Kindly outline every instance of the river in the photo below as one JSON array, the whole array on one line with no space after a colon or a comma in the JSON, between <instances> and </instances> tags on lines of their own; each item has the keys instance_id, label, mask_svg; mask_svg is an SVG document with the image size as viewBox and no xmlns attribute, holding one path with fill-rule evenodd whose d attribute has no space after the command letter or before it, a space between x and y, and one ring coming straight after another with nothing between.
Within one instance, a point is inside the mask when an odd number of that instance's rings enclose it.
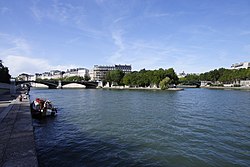
<instances>
[{"instance_id":1,"label":"river","mask_svg":"<svg viewBox=\"0 0 250 167\"><path fill-rule=\"evenodd\" d=\"M99 167L116 166L123 167L134 166L139 167L170 166L250 166L250 91L222 90L196 89L185 89L184 91L134 90L113 90L91 89L64 89L60 90L46 89L32 89L30 93L32 99L37 97L49 99L58 107L58 115L54 118L49 118L42 120L33 120L33 124L35 128L35 139L38 157L40 166L74 166Z\"/></svg>"}]
</instances>

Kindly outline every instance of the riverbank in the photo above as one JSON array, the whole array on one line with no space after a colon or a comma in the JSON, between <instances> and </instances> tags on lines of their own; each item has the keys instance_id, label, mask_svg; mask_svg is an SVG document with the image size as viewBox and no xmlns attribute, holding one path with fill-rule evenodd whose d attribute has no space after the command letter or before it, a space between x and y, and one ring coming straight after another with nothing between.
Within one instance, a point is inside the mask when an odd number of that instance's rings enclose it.
<instances>
[{"instance_id":1,"label":"riverbank","mask_svg":"<svg viewBox=\"0 0 250 167\"><path fill-rule=\"evenodd\" d=\"M206 87L202 87L200 88L214 89L218 89L231 90L250 90L250 87L225 87L213 86L210 86Z\"/></svg>"},{"instance_id":2,"label":"riverbank","mask_svg":"<svg viewBox=\"0 0 250 167\"><path fill-rule=\"evenodd\" d=\"M124 90L162 90L159 88L154 88L140 87L126 87L120 86L122 87L118 86L116 87L104 87L101 89L109 89ZM166 91L176 91L185 90L182 88L170 88L166 89Z\"/></svg>"},{"instance_id":3,"label":"riverbank","mask_svg":"<svg viewBox=\"0 0 250 167\"><path fill-rule=\"evenodd\" d=\"M0 132L1 136L0 141L0 166L5 166L9 167L14 166L34 166L34 167L38 166L38 163L35 146L33 128L32 123L32 119L30 109L30 104L29 97L20 101L16 98L18 94L15 97L8 95L1 96L0 103Z\"/></svg>"}]
</instances>

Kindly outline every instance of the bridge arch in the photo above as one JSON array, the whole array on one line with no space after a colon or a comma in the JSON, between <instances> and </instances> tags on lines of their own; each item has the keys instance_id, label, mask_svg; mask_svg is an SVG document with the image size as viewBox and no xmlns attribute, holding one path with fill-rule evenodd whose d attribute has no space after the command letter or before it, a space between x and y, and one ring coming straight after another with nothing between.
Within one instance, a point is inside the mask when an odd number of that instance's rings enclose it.
<instances>
[{"instance_id":1,"label":"bridge arch","mask_svg":"<svg viewBox=\"0 0 250 167\"><path fill-rule=\"evenodd\" d=\"M98 82L94 82L80 81L71 81L73 82L69 81L62 81L61 84L63 88L65 86L63 85L72 84L72 83L77 84L84 85L86 89L87 88L96 88L98 86Z\"/></svg>"},{"instance_id":2,"label":"bridge arch","mask_svg":"<svg viewBox=\"0 0 250 167\"><path fill-rule=\"evenodd\" d=\"M62 88L86 88L86 85L81 84L77 83L70 83L62 85Z\"/></svg>"},{"instance_id":3,"label":"bridge arch","mask_svg":"<svg viewBox=\"0 0 250 167\"><path fill-rule=\"evenodd\" d=\"M58 81L16 81L15 85L16 83L16 85L30 83L40 83L48 86L49 89L54 89L63 87L65 85L74 83L77 84L83 85L87 88L96 88L98 86L98 82L93 82L89 81L91 82L83 81L77 82L73 81L75 82L65 81L59 81L59 82L58 84ZM58 87L59 85L60 87ZM59 84L60 83L60 86Z\"/></svg>"},{"instance_id":4,"label":"bridge arch","mask_svg":"<svg viewBox=\"0 0 250 167\"><path fill-rule=\"evenodd\" d=\"M49 89L56 89L57 87L57 83L53 82L45 81L16 81L16 85L24 84L33 83L38 83L42 84L47 85Z\"/></svg>"}]
</instances>

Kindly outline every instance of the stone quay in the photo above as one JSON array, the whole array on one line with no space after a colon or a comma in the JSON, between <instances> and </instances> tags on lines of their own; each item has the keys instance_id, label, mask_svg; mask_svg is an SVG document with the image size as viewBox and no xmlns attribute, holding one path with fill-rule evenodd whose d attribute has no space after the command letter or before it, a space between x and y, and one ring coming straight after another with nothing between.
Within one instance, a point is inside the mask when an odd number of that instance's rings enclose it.
<instances>
[{"instance_id":1,"label":"stone quay","mask_svg":"<svg viewBox=\"0 0 250 167\"><path fill-rule=\"evenodd\" d=\"M32 119L30 109L30 103L28 95L20 101L19 98L13 99L7 98L7 95L1 95L0 102L0 167L16 167L14 166L23 167L38 167L38 162L35 144L34 135L34 130L32 124ZM23 93L23 97L25 96Z\"/></svg>"}]
</instances>

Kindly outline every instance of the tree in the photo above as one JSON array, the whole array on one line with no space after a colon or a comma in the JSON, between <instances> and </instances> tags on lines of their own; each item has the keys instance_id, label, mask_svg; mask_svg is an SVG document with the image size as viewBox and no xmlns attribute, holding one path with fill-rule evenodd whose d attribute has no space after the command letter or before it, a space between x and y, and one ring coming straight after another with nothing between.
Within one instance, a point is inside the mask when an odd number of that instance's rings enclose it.
<instances>
[{"instance_id":1,"label":"tree","mask_svg":"<svg viewBox=\"0 0 250 167\"><path fill-rule=\"evenodd\" d=\"M132 73L128 73L127 75L126 73L122 80L122 83L125 85L132 85Z\"/></svg>"},{"instance_id":2,"label":"tree","mask_svg":"<svg viewBox=\"0 0 250 167\"><path fill-rule=\"evenodd\" d=\"M170 84L177 84L178 82L178 78L176 74L172 68L165 70L161 68L158 70L147 70L143 69L138 72L136 71L133 72L125 75L122 80L123 84L128 85L135 86L139 86L146 87L151 85L155 85L159 86L160 81L167 77L170 78Z\"/></svg>"},{"instance_id":3,"label":"tree","mask_svg":"<svg viewBox=\"0 0 250 167\"><path fill-rule=\"evenodd\" d=\"M84 81L89 81L91 79L89 75L85 74L84 77Z\"/></svg>"},{"instance_id":4,"label":"tree","mask_svg":"<svg viewBox=\"0 0 250 167\"><path fill-rule=\"evenodd\" d=\"M4 67L3 63L2 65L2 60L0 60L0 82L6 83L10 83L11 74L10 76L9 71L8 67Z\"/></svg>"},{"instance_id":5,"label":"tree","mask_svg":"<svg viewBox=\"0 0 250 167\"><path fill-rule=\"evenodd\" d=\"M74 82L79 82L84 80L84 78L79 76L70 76L72 77L67 77L63 79L65 81L72 82L76 81Z\"/></svg>"},{"instance_id":6,"label":"tree","mask_svg":"<svg viewBox=\"0 0 250 167\"><path fill-rule=\"evenodd\" d=\"M178 81L179 79L175 72L173 68L168 68L170 69L165 70L165 75L170 78L171 82L170 80L170 84L178 84Z\"/></svg>"},{"instance_id":7,"label":"tree","mask_svg":"<svg viewBox=\"0 0 250 167\"><path fill-rule=\"evenodd\" d=\"M164 90L169 88L169 84L171 81L172 80L168 77L164 78L161 82L160 80L160 86L161 90Z\"/></svg>"},{"instance_id":8,"label":"tree","mask_svg":"<svg viewBox=\"0 0 250 167\"><path fill-rule=\"evenodd\" d=\"M113 82L119 85L122 83L123 82L121 82L124 76L124 73L120 70L112 70L114 71L109 71L106 75L106 81L111 82Z\"/></svg>"}]
</instances>

